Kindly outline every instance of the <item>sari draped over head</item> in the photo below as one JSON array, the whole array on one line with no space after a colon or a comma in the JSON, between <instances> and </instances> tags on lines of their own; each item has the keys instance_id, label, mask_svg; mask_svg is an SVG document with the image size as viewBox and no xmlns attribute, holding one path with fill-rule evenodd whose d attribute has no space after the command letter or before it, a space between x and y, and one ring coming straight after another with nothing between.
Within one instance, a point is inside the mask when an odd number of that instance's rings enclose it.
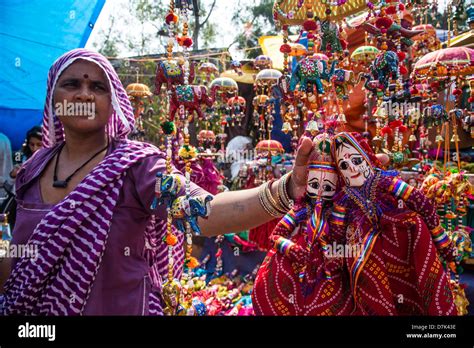
<instances>
[{"instance_id":1,"label":"sari draped over head","mask_svg":"<svg viewBox=\"0 0 474 348\"><path fill-rule=\"evenodd\" d=\"M34 258L26 257L19 259L6 283L1 312L6 315L79 315L83 313L86 304L106 247L114 209L117 204L127 170L136 163L150 156L165 157L154 145L128 140L127 136L133 130L134 124L133 110L126 93L112 65L100 54L84 49L76 49L66 53L56 60L49 71L43 121L43 142L44 148L34 155L41 156L64 141L64 131L52 105L54 90L59 77L65 69L78 59L86 60L98 65L104 72L109 82L113 111L106 129L109 138L114 140L118 145L82 181L75 189L49 211L36 227L28 242L27 247L33 247L36 253ZM161 279L167 275L168 267L167 261L168 249L161 239L166 232L165 223L152 215L145 232L145 246L144 255L150 267L149 274L153 288L149 301L149 314L163 314L160 296ZM179 242L174 249L174 274L178 275L182 268L184 258L182 234L177 234ZM22 169L25 178L36 174L39 169L28 165L28 161Z\"/></svg>"}]
</instances>

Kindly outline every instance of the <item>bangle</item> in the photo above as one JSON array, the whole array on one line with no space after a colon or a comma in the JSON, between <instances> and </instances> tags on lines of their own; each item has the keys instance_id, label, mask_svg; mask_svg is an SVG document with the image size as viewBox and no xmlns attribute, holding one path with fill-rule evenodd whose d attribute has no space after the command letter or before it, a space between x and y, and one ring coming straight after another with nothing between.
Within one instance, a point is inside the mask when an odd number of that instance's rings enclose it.
<instances>
[{"instance_id":1,"label":"bangle","mask_svg":"<svg viewBox=\"0 0 474 348\"><path fill-rule=\"evenodd\" d=\"M270 216L276 217L280 217L285 213L279 210L277 204L273 198L270 191L270 186L272 182L265 182L262 186L261 184L258 194L259 200L261 205L264 209Z\"/></svg>"},{"instance_id":2,"label":"bangle","mask_svg":"<svg viewBox=\"0 0 474 348\"><path fill-rule=\"evenodd\" d=\"M272 194L271 187L274 182L275 181L270 181L265 190L265 194L273 209L277 211L282 214L284 214L288 211L283 207L280 197L277 191L276 197L276 201Z\"/></svg>"},{"instance_id":3,"label":"bangle","mask_svg":"<svg viewBox=\"0 0 474 348\"><path fill-rule=\"evenodd\" d=\"M289 172L281 177L279 182L278 185L278 194L282 204L286 211L290 210L293 206L294 205L294 201L289 197L288 190L288 184L291 176L291 172Z\"/></svg>"},{"instance_id":4,"label":"bangle","mask_svg":"<svg viewBox=\"0 0 474 348\"><path fill-rule=\"evenodd\" d=\"M281 253L281 254L289 256L288 255L290 250L294 245L295 243L290 240L280 236L274 243L274 249Z\"/></svg>"}]
</instances>

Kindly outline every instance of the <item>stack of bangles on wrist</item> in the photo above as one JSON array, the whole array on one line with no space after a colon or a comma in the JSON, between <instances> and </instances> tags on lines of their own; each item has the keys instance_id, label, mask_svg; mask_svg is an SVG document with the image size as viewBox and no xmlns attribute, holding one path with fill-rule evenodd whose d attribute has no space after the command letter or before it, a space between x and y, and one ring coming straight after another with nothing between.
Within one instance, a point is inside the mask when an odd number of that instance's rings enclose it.
<instances>
[{"instance_id":1,"label":"stack of bangles on wrist","mask_svg":"<svg viewBox=\"0 0 474 348\"><path fill-rule=\"evenodd\" d=\"M260 203L266 212L270 215L274 217L280 217L287 213L293 206L293 202L289 196L288 191L288 184L291 174L291 172L281 177L278 182L276 197L273 196L271 190L271 186L276 180L272 180L267 182L260 186L259 192L258 194Z\"/></svg>"}]
</instances>

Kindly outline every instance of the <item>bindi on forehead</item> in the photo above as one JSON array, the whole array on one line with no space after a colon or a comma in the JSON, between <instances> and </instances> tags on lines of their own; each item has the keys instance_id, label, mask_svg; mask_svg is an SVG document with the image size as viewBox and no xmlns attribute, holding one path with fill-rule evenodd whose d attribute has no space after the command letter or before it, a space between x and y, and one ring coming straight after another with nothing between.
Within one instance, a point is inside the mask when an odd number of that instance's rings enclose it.
<instances>
[{"instance_id":1,"label":"bindi on forehead","mask_svg":"<svg viewBox=\"0 0 474 348\"><path fill-rule=\"evenodd\" d=\"M88 79L89 77L89 75L87 74L85 74L83 75L84 79Z\"/></svg>"}]
</instances>

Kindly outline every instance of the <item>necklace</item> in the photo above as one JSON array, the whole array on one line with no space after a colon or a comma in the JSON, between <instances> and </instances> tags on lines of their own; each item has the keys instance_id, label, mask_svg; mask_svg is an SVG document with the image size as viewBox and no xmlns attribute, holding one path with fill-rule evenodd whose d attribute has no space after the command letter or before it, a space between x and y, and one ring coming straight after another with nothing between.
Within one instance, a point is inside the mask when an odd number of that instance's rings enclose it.
<instances>
[{"instance_id":1,"label":"necklace","mask_svg":"<svg viewBox=\"0 0 474 348\"><path fill-rule=\"evenodd\" d=\"M58 180L57 175L57 171L59 159L60 154L63 148L65 143L62 144L60 149L56 157L53 180L53 185L51 185L55 188L66 188L69 182L74 175L91 161L97 156L101 153L108 148L109 144L108 141L106 146L96 153L83 164L78 168L69 176L64 180Z\"/></svg>"}]
</instances>

